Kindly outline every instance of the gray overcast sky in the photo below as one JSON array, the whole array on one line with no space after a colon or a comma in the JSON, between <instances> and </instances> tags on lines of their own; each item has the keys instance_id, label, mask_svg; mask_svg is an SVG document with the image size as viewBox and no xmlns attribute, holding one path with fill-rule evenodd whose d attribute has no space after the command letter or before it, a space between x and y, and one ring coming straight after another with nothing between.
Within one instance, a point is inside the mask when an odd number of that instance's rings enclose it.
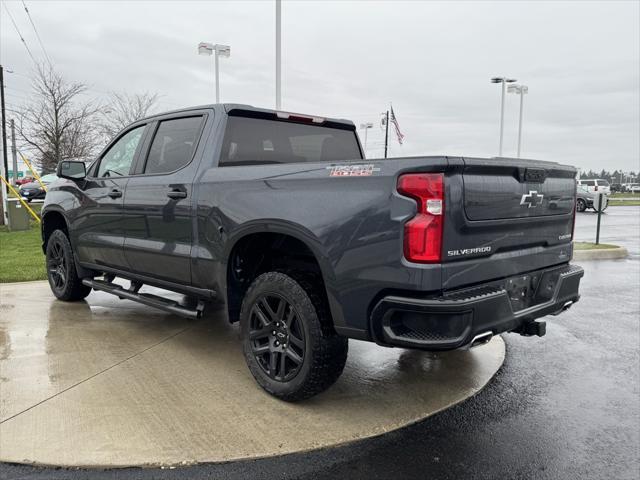
<instances>
[{"instance_id":1,"label":"gray overcast sky","mask_svg":"<svg viewBox=\"0 0 640 480\"><path fill-rule=\"evenodd\" d=\"M392 156L431 154L494 156L498 150L500 87L489 82L491 75L510 75L530 86L525 101L523 156L570 163L583 168L640 170L640 2L479 2L301 2L283 1L283 109L376 123L369 136L368 157L382 156L382 133L378 126L379 114L392 102L406 140L402 147L392 140ZM26 1L46 48L56 68L70 80L88 83L91 96L102 97L110 90L161 93L161 110L214 102L212 59L196 55L198 41L231 44L231 59L221 59L221 96L223 102L236 102L274 108L275 2L100 1ZM1 15L1 63L16 73L6 75L8 105L15 106L28 100L29 74L34 66L3 8ZM20 2L4 0L35 57L44 58L37 39ZM518 96L508 94L505 125L505 155L515 155L517 140Z\"/></svg>"}]
</instances>

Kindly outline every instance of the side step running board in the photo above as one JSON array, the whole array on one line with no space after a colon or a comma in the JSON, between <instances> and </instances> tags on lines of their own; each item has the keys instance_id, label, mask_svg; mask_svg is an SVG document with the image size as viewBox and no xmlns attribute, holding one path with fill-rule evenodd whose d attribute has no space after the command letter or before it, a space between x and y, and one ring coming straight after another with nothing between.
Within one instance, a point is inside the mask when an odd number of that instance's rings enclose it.
<instances>
[{"instance_id":1,"label":"side step running board","mask_svg":"<svg viewBox=\"0 0 640 480\"><path fill-rule=\"evenodd\" d=\"M82 283L94 289L106 292L117 296L121 299L126 299L170 312L179 315L194 319L201 318L204 310L204 302L199 299L195 309L190 309L174 301L156 295L137 292L143 284L132 282L131 287L127 289L110 281L106 281L93 279L83 279Z\"/></svg>"}]
</instances>

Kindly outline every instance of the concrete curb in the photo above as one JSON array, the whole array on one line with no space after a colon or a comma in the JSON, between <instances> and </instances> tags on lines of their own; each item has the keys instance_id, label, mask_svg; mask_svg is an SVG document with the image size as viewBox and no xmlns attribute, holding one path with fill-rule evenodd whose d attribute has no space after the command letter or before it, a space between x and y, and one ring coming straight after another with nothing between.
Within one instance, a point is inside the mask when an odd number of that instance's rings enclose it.
<instances>
[{"instance_id":1,"label":"concrete curb","mask_svg":"<svg viewBox=\"0 0 640 480\"><path fill-rule=\"evenodd\" d=\"M573 260L577 261L594 260L606 260L626 258L628 255L627 249L623 247L618 247L614 248L585 250L574 250L573 255Z\"/></svg>"}]
</instances>

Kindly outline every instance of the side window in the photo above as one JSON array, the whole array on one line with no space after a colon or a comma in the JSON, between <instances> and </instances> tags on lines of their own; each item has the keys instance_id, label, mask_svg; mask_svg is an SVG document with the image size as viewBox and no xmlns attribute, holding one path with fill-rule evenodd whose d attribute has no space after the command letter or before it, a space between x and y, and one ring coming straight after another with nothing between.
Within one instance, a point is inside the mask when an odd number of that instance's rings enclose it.
<instances>
[{"instance_id":1,"label":"side window","mask_svg":"<svg viewBox=\"0 0 640 480\"><path fill-rule=\"evenodd\" d=\"M585 185L590 186L595 186L595 181L593 180L588 180L584 182Z\"/></svg>"},{"instance_id":2,"label":"side window","mask_svg":"<svg viewBox=\"0 0 640 480\"><path fill-rule=\"evenodd\" d=\"M97 177L108 177L129 175L131 166L138 146L145 128L144 125L131 130L127 133L116 142L101 159L98 170Z\"/></svg>"},{"instance_id":3,"label":"side window","mask_svg":"<svg viewBox=\"0 0 640 480\"><path fill-rule=\"evenodd\" d=\"M147 174L172 172L190 163L194 153L203 118L202 116L163 120L158 127L149 152L143 173Z\"/></svg>"}]
</instances>

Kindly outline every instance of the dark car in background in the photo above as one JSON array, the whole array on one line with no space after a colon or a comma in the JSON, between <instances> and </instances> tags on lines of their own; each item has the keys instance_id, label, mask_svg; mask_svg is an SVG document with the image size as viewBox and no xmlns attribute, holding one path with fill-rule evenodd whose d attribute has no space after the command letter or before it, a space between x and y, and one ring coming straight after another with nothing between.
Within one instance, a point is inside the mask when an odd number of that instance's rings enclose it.
<instances>
[{"instance_id":1,"label":"dark car in background","mask_svg":"<svg viewBox=\"0 0 640 480\"><path fill-rule=\"evenodd\" d=\"M20 185L19 192L21 196L29 202L36 199L44 199L46 195L46 191L40 183L36 180ZM51 183L58 179L57 175L53 174L48 174L41 177L42 184L46 186Z\"/></svg>"}]
</instances>

